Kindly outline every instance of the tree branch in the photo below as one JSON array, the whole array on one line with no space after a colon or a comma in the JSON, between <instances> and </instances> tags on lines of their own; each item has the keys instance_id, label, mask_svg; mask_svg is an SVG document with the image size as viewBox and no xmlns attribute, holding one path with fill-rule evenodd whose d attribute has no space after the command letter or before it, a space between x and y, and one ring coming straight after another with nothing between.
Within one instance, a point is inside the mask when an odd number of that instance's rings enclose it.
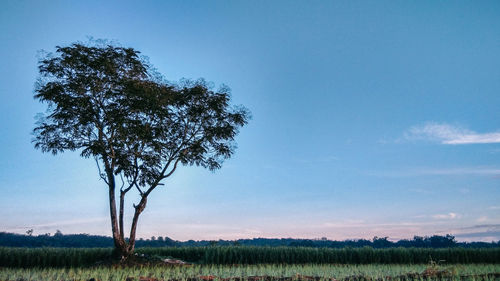
<instances>
[{"instance_id":1,"label":"tree branch","mask_svg":"<svg viewBox=\"0 0 500 281\"><path fill-rule=\"evenodd\" d=\"M175 171L177 167L177 165L180 160L180 158L178 158L175 163L174 166L170 172L161 178L164 179L170 177Z\"/></svg>"},{"instance_id":2,"label":"tree branch","mask_svg":"<svg viewBox=\"0 0 500 281\"><path fill-rule=\"evenodd\" d=\"M147 197L159 184L160 186L160 181L168 177L173 174L174 171L176 170L178 162L181 160L178 157L174 164L173 169L166 175L162 175L165 173L166 169L163 170L161 175L149 188L144 194L145 195L142 195ZM167 167L166 165L165 169Z\"/></svg>"},{"instance_id":3,"label":"tree branch","mask_svg":"<svg viewBox=\"0 0 500 281\"><path fill-rule=\"evenodd\" d=\"M120 191L123 191L124 183L125 185L124 180L122 174L123 173L120 173L120 177L121 181L122 185L121 183Z\"/></svg>"},{"instance_id":4,"label":"tree branch","mask_svg":"<svg viewBox=\"0 0 500 281\"><path fill-rule=\"evenodd\" d=\"M140 194L142 197L144 193L138 185L137 183L134 183L134 185Z\"/></svg>"},{"instance_id":5,"label":"tree branch","mask_svg":"<svg viewBox=\"0 0 500 281\"><path fill-rule=\"evenodd\" d=\"M101 173L100 165L99 165L97 157L95 157L96 164L98 169L99 176L108 186L109 184L109 182L108 181L102 172Z\"/></svg>"},{"instance_id":6,"label":"tree branch","mask_svg":"<svg viewBox=\"0 0 500 281\"><path fill-rule=\"evenodd\" d=\"M120 236L123 241L124 241L124 224L123 220L124 218L124 202L126 191L121 190L120 193L119 212L119 226Z\"/></svg>"}]
</instances>

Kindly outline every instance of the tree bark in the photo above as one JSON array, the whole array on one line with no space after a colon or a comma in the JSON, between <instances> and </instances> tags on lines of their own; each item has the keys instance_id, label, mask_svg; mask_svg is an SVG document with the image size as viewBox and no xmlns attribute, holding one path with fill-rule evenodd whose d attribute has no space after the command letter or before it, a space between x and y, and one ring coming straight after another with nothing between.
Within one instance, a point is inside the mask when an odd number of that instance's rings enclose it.
<instances>
[{"instance_id":1,"label":"tree bark","mask_svg":"<svg viewBox=\"0 0 500 281\"><path fill-rule=\"evenodd\" d=\"M124 239L124 199L127 192L132 186L124 190L120 190L119 207L119 217L117 218L116 202L115 195L115 179L114 175L109 167L108 162L104 161L105 163L107 173L109 190L110 212L115 252L116 257L123 261L129 258L133 253L135 249L136 236L136 232L138 224L138 220L140 215L144 210L147 204L147 196L158 186L161 179L165 178L171 175L175 170L179 161L177 159L173 168L166 176L158 178L157 181L152 184L147 191L141 194L141 199L137 206L135 204L135 211L130 230L130 234L128 242ZM169 165L166 165L165 169L162 171L162 175L164 174Z\"/></svg>"},{"instance_id":2,"label":"tree bark","mask_svg":"<svg viewBox=\"0 0 500 281\"><path fill-rule=\"evenodd\" d=\"M112 234L114 242L115 250L115 255L122 260L126 259L130 253L127 250L128 248L119 227L118 222L116 206L115 189L115 179L113 174L107 163L105 163L108 180L109 198L110 216L111 220Z\"/></svg>"},{"instance_id":3,"label":"tree bark","mask_svg":"<svg viewBox=\"0 0 500 281\"><path fill-rule=\"evenodd\" d=\"M120 202L119 209L120 207L119 214L119 226L120 236L123 241L125 241L124 236L124 227L123 223L124 215L124 200L126 192L122 191L120 191Z\"/></svg>"},{"instance_id":4,"label":"tree bark","mask_svg":"<svg viewBox=\"0 0 500 281\"><path fill-rule=\"evenodd\" d=\"M134 216L133 218L131 227L129 240L128 245L128 250L131 254L133 252L135 248L136 232L139 217L145 208L147 203L147 196L143 195L140 202L139 203L135 208Z\"/></svg>"}]
</instances>

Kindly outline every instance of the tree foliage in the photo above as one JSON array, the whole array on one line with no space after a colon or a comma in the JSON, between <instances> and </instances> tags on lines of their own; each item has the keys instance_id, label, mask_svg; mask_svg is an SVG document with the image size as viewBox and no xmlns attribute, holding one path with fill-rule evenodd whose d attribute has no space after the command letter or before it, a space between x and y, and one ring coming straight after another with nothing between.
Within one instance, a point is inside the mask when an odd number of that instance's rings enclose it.
<instances>
[{"instance_id":1,"label":"tree foliage","mask_svg":"<svg viewBox=\"0 0 500 281\"><path fill-rule=\"evenodd\" d=\"M215 92L204 80L192 81L183 81L179 86L163 81L137 50L110 45L90 45L75 43L65 47L56 47L56 53L48 55L39 61L40 78L35 89L35 99L48 105L47 113L41 117L34 131L34 145L43 151L55 154L69 150L80 150L82 157L95 159L99 169L99 175L109 187L112 229L116 247L133 251L138 217L145 207L149 194L176 170L178 164L199 166L213 170L220 168L223 161L234 153L234 140L239 128L246 124L250 116L247 108L230 106L230 89L224 86ZM141 200L136 204L128 245L124 239L123 212L124 196L132 189L138 190ZM115 193L117 175L122 181L120 189L120 213L117 219Z\"/></svg>"}]
</instances>

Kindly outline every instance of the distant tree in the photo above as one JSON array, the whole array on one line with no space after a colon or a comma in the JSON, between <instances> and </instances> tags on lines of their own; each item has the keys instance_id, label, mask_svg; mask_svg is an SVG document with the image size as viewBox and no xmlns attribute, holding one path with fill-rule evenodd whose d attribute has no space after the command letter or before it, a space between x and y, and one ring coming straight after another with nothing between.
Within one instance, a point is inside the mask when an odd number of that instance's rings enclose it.
<instances>
[{"instance_id":1,"label":"distant tree","mask_svg":"<svg viewBox=\"0 0 500 281\"><path fill-rule=\"evenodd\" d=\"M392 242L388 240L388 237L379 237L375 236L373 239L373 240L372 244L374 248L383 248L390 247L394 244Z\"/></svg>"},{"instance_id":2,"label":"distant tree","mask_svg":"<svg viewBox=\"0 0 500 281\"><path fill-rule=\"evenodd\" d=\"M34 131L34 146L45 152L58 153L79 150L83 158L92 158L96 161L100 178L107 184L112 233L117 256L124 260L134 252L138 219L146 206L148 197L166 179L174 173L179 164L200 166L213 170L220 168L223 161L234 153L234 140L239 128L246 124L250 113L243 107L231 107L228 87L215 91L204 81L185 81L178 86L164 82L148 63L134 49L121 47L110 44L89 44L76 43L63 47L56 47L56 53L47 55L39 61L40 76L35 89L35 98L49 106L45 116L41 116ZM134 206L134 213L127 241L123 222L125 195L132 190L137 190L140 199Z\"/></svg>"},{"instance_id":3,"label":"distant tree","mask_svg":"<svg viewBox=\"0 0 500 281\"><path fill-rule=\"evenodd\" d=\"M455 237L449 234L448 234L445 236L434 235L429 238L429 239L431 247L436 248L452 247L456 245Z\"/></svg>"},{"instance_id":4,"label":"distant tree","mask_svg":"<svg viewBox=\"0 0 500 281\"><path fill-rule=\"evenodd\" d=\"M296 247L316 247L314 241L310 240L305 240L299 239L301 240L294 241L289 244L289 246Z\"/></svg>"},{"instance_id":5,"label":"distant tree","mask_svg":"<svg viewBox=\"0 0 500 281\"><path fill-rule=\"evenodd\" d=\"M414 236L413 241L413 246L418 247L424 247L426 246L424 237L420 236Z\"/></svg>"}]
</instances>

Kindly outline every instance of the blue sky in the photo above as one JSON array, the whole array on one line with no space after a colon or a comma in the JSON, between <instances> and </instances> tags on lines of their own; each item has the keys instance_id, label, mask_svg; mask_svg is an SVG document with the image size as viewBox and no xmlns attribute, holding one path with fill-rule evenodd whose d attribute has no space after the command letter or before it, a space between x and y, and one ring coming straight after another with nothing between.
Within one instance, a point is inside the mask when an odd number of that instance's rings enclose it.
<instances>
[{"instance_id":1,"label":"blue sky","mask_svg":"<svg viewBox=\"0 0 500 281\"><path fill-rule=\"evenodd\" d=\"M60 230L64 233L86 233L110 235L106 187L99 179L94 161L81 159L76 152L53 156L33 149L30 133L34 126L34 116L46 109L32 98L39 50L53 51L55 46L86 40L88 36L113 40L141 51L168 80L203 77L217 85L224 83L231 87L234 103L246 105L254 117L237 138L238 150L215 174L200 168L182 167L164 187L154 192L139 222L139 237L168 236L174 239L232 239L252 237L289 237L347 239L386 236L396 239L417 235L454 234L458 240L500 240L500 2L494 1L107 1L2 1L0 5L0 50L3 55L0 64L0 151L2 159L0 163L0 230L23 233L31 228L38 234Z\"/></svg>"}]
</instances>

